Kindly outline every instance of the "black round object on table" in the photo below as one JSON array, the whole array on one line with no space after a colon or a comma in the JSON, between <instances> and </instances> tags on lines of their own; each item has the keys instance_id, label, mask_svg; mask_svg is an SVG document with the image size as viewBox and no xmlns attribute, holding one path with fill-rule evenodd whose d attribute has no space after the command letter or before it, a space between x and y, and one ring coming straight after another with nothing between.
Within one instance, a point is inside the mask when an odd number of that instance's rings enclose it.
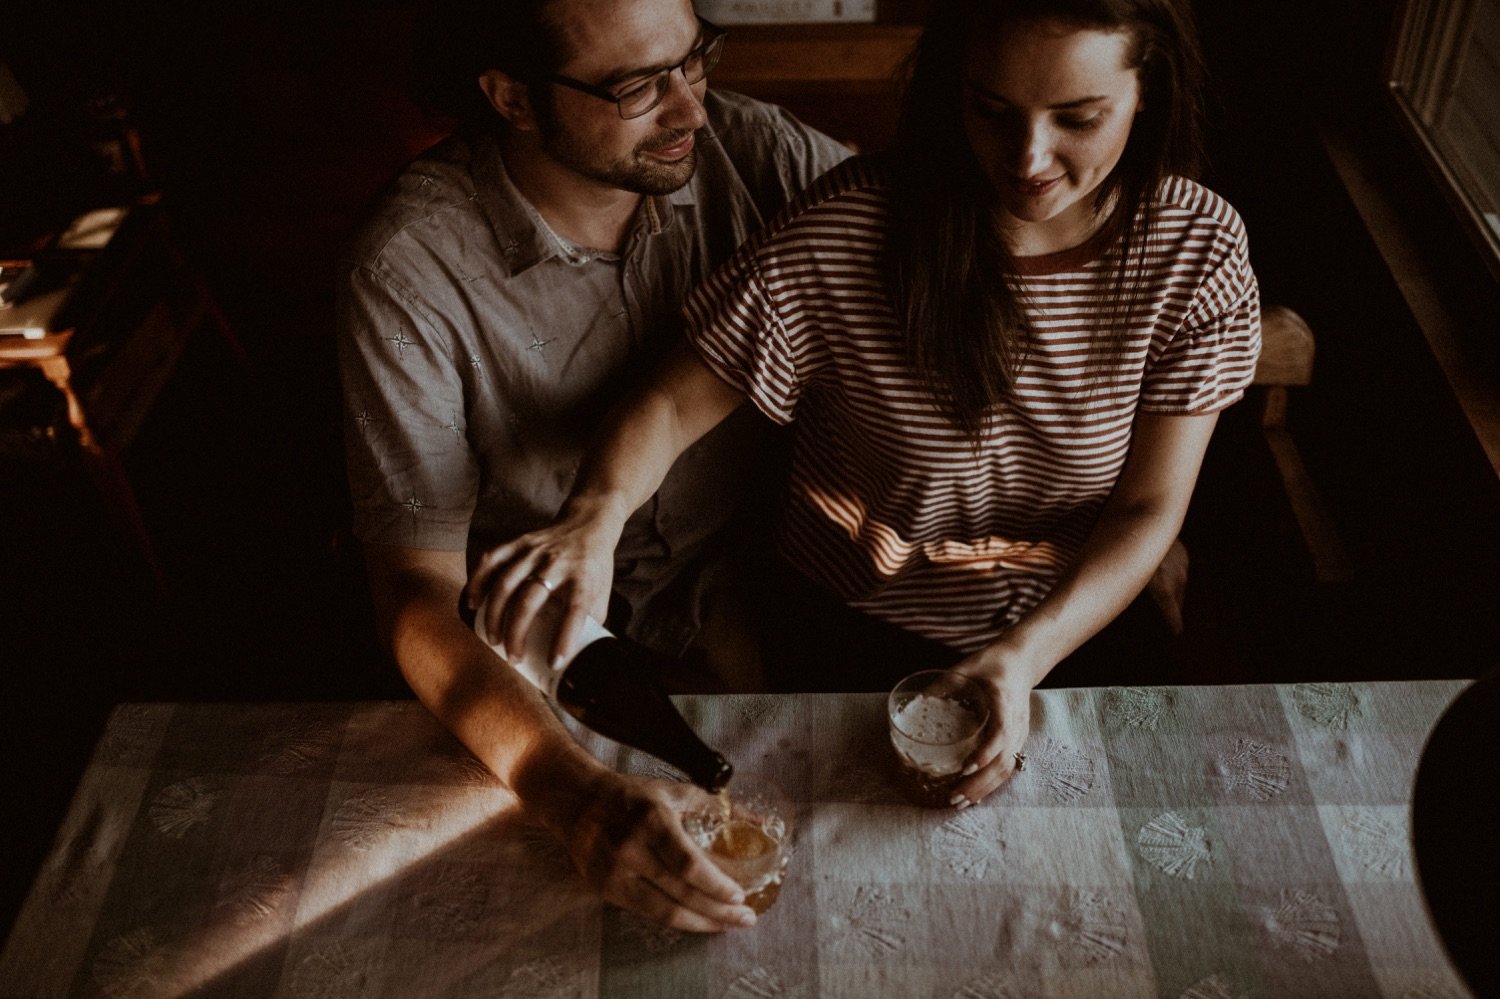
<instances>
[{"instance_id":1,"label":"black round object on table","mask_svg":"<svg viewBox=\"0 0 1500 999\"><path fill-rule=\"evenodd\" d=\"M1497 669L1464 690L1444 712L1428 738L1419 762L1412 801L1412 832L1419 884L1435 927L1452 962L1477 997L1500 997L1500 673Z\"/></svg>"}]
</instances>

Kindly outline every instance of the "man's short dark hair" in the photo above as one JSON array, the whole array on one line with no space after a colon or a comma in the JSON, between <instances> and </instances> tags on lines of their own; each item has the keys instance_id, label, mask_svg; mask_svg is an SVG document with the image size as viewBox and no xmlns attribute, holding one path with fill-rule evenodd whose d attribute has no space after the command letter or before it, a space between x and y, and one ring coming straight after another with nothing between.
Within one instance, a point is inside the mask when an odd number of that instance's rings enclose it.
<instances>
[{"instance_id":1,"label":"man's short dark hair","mask_svg":"<svg viewBox=\"0 0 1500 999\"><path fill-rule=\"evenodd\" d=\"M486 70L497 69L522 82L537 83L554 73L567 59L560 30L551 12L558 0L429 0L418 13L414 28L415 66L421 103L430 114L464 125L495 126L499 118L478 87L477 78Z\"/></svg>"}]
</instances>

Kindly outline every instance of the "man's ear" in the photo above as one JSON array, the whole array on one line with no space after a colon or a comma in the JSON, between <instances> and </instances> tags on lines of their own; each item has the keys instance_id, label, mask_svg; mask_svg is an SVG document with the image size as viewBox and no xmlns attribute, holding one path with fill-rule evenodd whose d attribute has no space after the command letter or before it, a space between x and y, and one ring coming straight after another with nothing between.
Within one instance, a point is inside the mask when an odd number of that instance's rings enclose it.
<instances>
[{"instance_id":1,"label":"man's ear","mask_svg":"<svg viewBox=\"0 0 1500 999\"><path fill-rule=\"evenodd\" d=\"M511 126L521 130L534 130L536 126L528 86L498 69L489 69L480 74L477 82L490 104Z\"/></svg>"}]
</instances>

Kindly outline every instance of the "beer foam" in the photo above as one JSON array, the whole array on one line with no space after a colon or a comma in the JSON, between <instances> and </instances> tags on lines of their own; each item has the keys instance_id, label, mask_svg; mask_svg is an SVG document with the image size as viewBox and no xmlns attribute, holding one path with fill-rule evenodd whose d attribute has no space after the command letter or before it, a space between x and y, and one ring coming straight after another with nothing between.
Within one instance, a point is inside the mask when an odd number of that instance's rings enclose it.
<instances>
[{"instance_id":1,"label":"beer foam","mask_svg":"<svg viewBox=\"0 0 1500 999\"><path fill-rule=\"evenodd\" d=\"M971 710L961 703L947 698L918 694L899 708L893 718L899 731L898 746L914 765L940 774L956 770L973 748L971 737L975 734L979 720Z\"/></svg>"},{"instance_id":2,"label":"beer foam","mask_svg":"<svg viewBox=\"0 0 1500 999\"><path fill-rule=\"evenodd\" d=\"M896 714L896 722L903 733L922 742L932 744L950 744L962 740L973 732L977 721L976 716L965 705L947 698L918 694L901 707Z\"/></svg>"}]
</instances>

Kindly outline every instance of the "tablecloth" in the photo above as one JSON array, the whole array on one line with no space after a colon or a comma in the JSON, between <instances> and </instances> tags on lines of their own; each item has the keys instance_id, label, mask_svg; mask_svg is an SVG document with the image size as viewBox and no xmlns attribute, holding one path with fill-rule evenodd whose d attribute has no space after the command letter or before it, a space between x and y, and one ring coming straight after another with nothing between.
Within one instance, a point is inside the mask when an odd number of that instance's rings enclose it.
<instances>
[{"instance_id":1,"label":"tablecloth","mask_svg":"<svg viewBox=\"0 0 1500 999\"><path fill-rule=\"evenodd\" d=\"M708 937L667 930L596 901L572 870L558 843L522 816L512 796L416 702L229 705L124 704L115 709L0 959L0 996L137 997L632 997L1017 999L1032 996L1300 997L1367 996L1419 999L1468 996L1433 934L1414 876L1409 831L1410 792L1423 741L1464 680L1393 683L1067 689L1036 691L1026 771L984 804L959 812L907 806L893 786L882 698L876 695L702 696L677 698L687 718L742 771L769 774L797 801L797 845L780 899L755 928ZM668 766L574 727L597 756L627 771L675 776Z\"/></svg>"}]
</instances>

